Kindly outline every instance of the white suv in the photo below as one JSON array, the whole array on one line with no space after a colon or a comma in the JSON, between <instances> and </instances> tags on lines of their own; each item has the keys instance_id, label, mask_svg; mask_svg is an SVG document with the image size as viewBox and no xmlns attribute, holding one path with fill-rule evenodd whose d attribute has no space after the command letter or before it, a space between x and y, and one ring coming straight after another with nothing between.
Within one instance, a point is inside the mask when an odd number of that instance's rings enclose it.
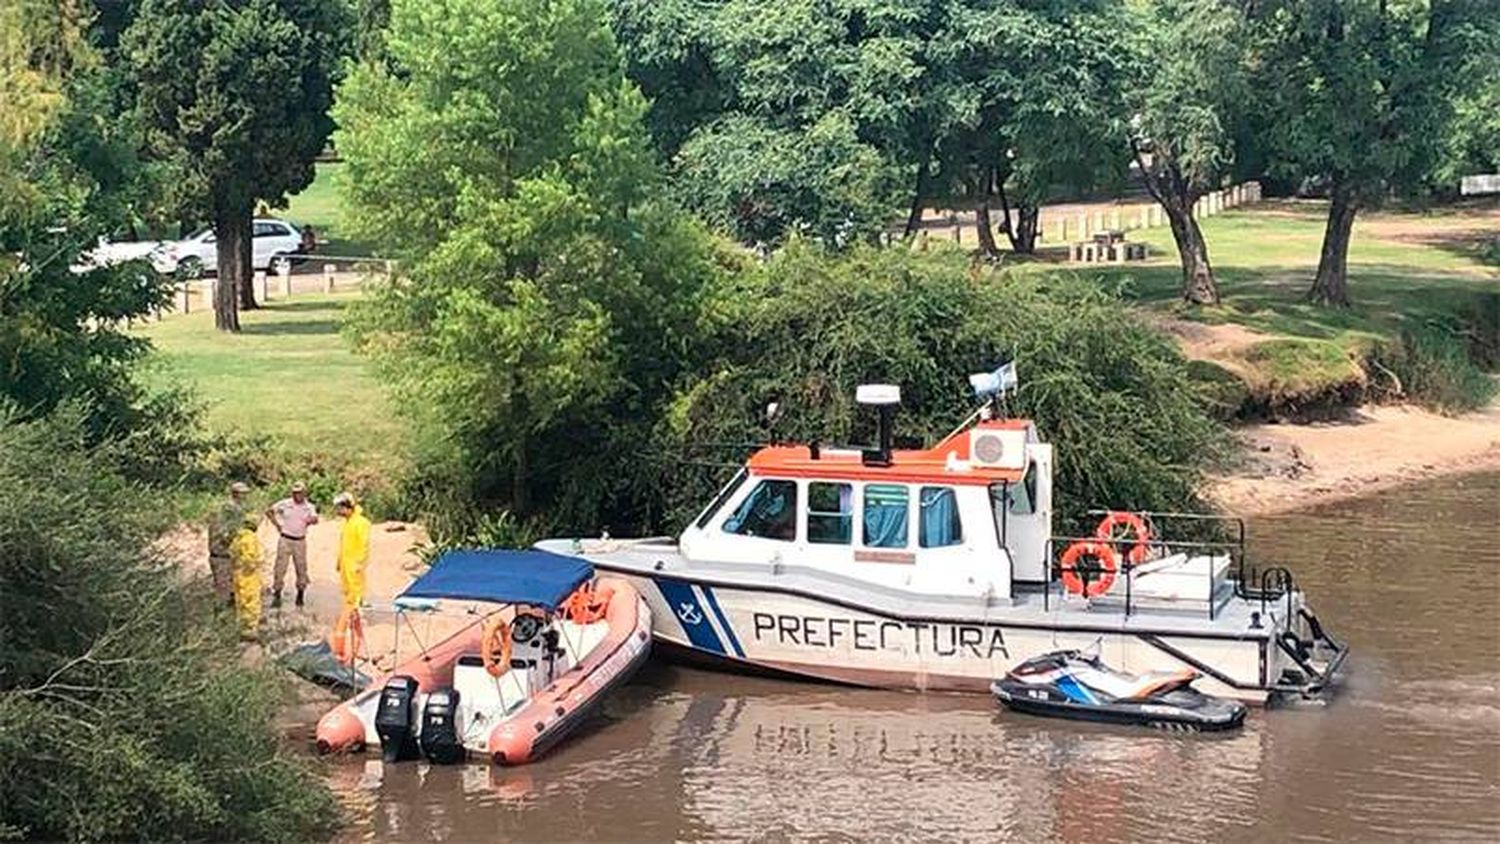
<instances>
[{"instance_id":1,"label":"white suv","mask_svg":"<svg viewBox=\"0 0 1500 844\"><path fill-rule=\"evenodd\" d=\"M312 249L311 237L285 221L272 218L255 218L252 223L252 268L278 272L284 267L289 270L294 260L291 256L309 253ZM217 247L213 229L206 229L182 240L168 244L152 255L153 264L159 272L193 278L217 271Z\"/></svg>"}]
</instances>

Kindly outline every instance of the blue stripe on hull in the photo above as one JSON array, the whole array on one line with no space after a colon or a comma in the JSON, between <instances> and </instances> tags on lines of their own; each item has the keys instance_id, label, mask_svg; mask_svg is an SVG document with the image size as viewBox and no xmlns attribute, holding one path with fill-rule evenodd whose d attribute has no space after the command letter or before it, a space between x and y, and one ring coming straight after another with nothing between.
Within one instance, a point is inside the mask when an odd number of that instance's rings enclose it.
<instances>
[{"instance_id":1,"label":"blue stripe on hull","mask_svg":"<svg viewBox=\"0 0 1500 844\"><path fill-rule=\"evenodd\" d=\"M725 648L709 622L705 610L699 603L690 584L682 581L661 578L654 581L675 617L694 647L724 656Z\"/></svg>"},{"instance_id":2,"label":"blue stripe on hull","mask_svg":"<svg viewBox=\"0 0 1500 844\"><path fill-rule=\"evenodd\" d=\"M736 636L711 587L705 585L700 587L721 628L736 656L743 658L744 652L738 641Z\"/></svg>"}]
</instances>

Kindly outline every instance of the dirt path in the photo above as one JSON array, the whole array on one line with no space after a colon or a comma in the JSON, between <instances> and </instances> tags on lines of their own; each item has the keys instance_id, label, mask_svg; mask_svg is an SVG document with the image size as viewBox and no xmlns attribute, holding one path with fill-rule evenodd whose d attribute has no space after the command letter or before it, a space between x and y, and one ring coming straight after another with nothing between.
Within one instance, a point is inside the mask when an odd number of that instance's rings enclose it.
<instances>
[{"instance_id":1,"label":"dirt path","mask_svg":"<svg viewBox=\"0 0 1500 844\"><path fill-rule=\"evenodd\" d=\"M1231 476L1216 478L1209 485L1208 495L1228 511L1243 514L1268 514L1304 508L1319 503L1372 493L1424 478L1475 471L1500 470L1500 405L1498 401L1485 411L1454 418L1407 406L1373 406L1356 409L1347 420L1299 425L1260 424L1239 429L1236 435L1245 442L1249 458L1247 467Z\"/></svg>"}]
</instances>

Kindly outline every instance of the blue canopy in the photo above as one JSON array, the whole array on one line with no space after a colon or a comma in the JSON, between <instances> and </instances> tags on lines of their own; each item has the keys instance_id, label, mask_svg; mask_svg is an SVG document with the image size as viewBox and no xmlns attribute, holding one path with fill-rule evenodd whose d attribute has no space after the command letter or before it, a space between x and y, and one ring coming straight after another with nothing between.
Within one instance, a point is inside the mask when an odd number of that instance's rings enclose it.
<instances>
[{"instance_id":1,"label":"blue canopy","mask_svg":"<svg viewBox=\"0 0 1500 844\"><path fill-rule=\"evenodd\" d=\"M592 565L580 559L537 550L456 549L444 552L427 572L410 584L398 598L445 598L479 600L501 603L520 603L555 610L564 599L593 575Z\"/></svg>"}]
</instances>

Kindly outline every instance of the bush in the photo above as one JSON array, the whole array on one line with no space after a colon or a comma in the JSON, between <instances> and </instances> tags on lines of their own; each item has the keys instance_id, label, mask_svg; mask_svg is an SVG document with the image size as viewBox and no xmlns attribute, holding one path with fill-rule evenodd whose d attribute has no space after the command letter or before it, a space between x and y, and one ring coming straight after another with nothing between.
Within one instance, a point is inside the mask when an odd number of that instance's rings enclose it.
<instances>
[{"instance_id":1,"label":"bush","mask_svg":"<svg viewBox=\"0 0 1500 844\"><path fill-rule=\"evenodd\" d=\"M1070 276L999 272L973 267L956 249L927 254L900 249L857 248L840 257L804 243L793 243L759 270L746 275L732 297L738 312L718 344L726 353L700 377L685 383L661 429L657 487L666 491L673 527L693 516L750 446L767 435L758 423L764 403L775 399L786 409L774 432L779 439L870 443L874 434L874 415L856 407L853 393L860 382L900 384L904 403L897 418L898 433L930 443L951 431L976 405L966 383L967 374L993 368L1004 354L1015 354L1022 384L1011 411L1035 419L1045 439L1058 445L1055 466L1059 529L1078 528L1083 509L1102 506L1170 510L1201 508L1196 488L1204 468L1223 453L1222 429L1207 415L1201 385L1169 340L1139 323L1116 297ZM671 458L682 450L694 455L686 465Z\"/></svg>"},{"instance_id":2,"label":"bush","mask_svg":"<svg viewBox=\"0 0 1500 844\"><path fill-rule=\"evenodd\" d=\"M232 620L218 615L202 578L184 578L154 545L169 521L161 496L120 475L125 445L110 441L90 446L85 412L65 404L48 420L22 421L12 412L0 410L0 833L41 839L298 840L329 834L338 815L334 801L313 770L281 744L272 720L284 695L274 675L241 665Z\"/></svg>"},{"instance_id":3,"label":"bush","mask_svg":"<svg viewBox=\"0 0 1500 844\"><path fill-rule=\"evenodd\" d=\"M1483 407L1496 395L1497 383L1476 365L1469 352L1469 343L1453 329L1439 323L1427 323L1403 329L1398 340L1378 347L1372 355L1372 369L1383 370L1395 379L1393 392L1398 396L1446 414L1456 414Z\"/></svg>"}]
</instances>

